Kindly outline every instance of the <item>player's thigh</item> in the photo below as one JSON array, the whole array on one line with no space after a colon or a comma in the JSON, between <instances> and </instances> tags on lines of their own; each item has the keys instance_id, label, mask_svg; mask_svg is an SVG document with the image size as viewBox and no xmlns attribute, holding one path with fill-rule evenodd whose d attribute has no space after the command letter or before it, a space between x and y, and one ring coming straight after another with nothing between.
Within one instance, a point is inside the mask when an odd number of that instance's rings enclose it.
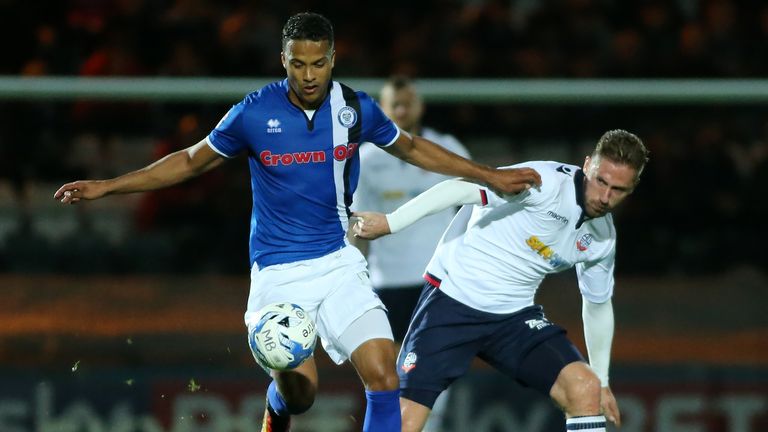
<instances>
[{"instance_id":1,"label":"player's thigh","mask_svg":"<svg viewBox=\"0 0 768 432\"><path fill-rule=\"evenodd\" d=\"M492 337L488 338L479 356L497 369L524 385L538 390L547 396L561 369L573 361L583 361L582 356L565 335L565 330L546 319L540 306L532 306L506 316Z\"/></svg>"},{"instance_id":2,"label":"player's thigh","mask_svg":"<svg viewBox=\"0 0 768 432\"><path fill-rule=\"evenodd\" d=\"M397 362L402 397L418 403L430 409L439 395L444 390L456 379L466 374L472 361L482 346L482 341L494 332L486 326L484 313L474 310L451 298L436 288L427 285L415 310L411 324L402 346Z\"/></svg>"},{"instance_id":3,"label":"player's thigh","mask_svg":"<svg viewBox=\"0 0 768 432\"><path fill-rule=\"evenodd\" d=\"M365 265L365 260L356 248L348 247L343 250L348 261L346 268L332 272L318 281L318 283L333 283L333 288L323 300L318 310L317 319L318 331L322 336L322 344L331 359L339 364L348 359L361 344L371 339L386 339L391 342L393 337L383 304L373 290Z\"/></svg>"},{"instance_id":4,"label":"player's thigh","mask_svg":"<svg viewBox=\"0 0 768 432\"><path fill-rule=\"evenodd\" d=\"M395 347L392 339L381 338L367 339L352 352L350 359L358 374L361 378L367 390L376 391L389 391L399 389L399 379L395 369ZM380 319L386 319L385 315L381 315ZM375 310L379 312L384 312L381 310Z\"/></svg>"},{"instance_id":5,"label":"player's thigh","mask_svg":"<svg viewBox=\"0 0 768 432\"><path fill-rule=\"evenodd\" d=\"M564 333L560 333L538 344L522 359L517 374L517 380L525 385L536 389L545 395L552 396L556 386L556 382L563 384L563 372L575 364L587 366L583 357ZM561 401L555 398L556 402L562 406Z\"/></svg>"}]
</instances>

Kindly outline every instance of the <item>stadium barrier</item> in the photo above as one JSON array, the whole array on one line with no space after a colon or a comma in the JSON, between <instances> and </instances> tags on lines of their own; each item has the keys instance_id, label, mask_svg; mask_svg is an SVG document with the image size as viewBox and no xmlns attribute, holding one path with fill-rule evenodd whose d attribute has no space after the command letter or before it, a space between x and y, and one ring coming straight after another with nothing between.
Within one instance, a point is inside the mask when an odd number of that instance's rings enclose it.
<instances>
[{"instance_id":1,"label":"stadium barrier","mask_svg":"<svg viewBox=\"0 0 768 432\"><path fill-rule=\"evenodd\" d=\"M522 103L531 104L704 104L747 104L768 102L768 80L752 79L588 79L571 80L563 79L425 79L418 80L419 89L428 103L455 103L494 104ZM283 78L271 77L233 78L170 78L162 77L140 78L122 77L100 78L60 77L32 77L0 76L0 100L52 100L95 99L118 101L136 100L218 102L236 100L268 83ZM376 79L336 77L352 88L376 95L385 80Z\"/></svg>"}]
</instances>

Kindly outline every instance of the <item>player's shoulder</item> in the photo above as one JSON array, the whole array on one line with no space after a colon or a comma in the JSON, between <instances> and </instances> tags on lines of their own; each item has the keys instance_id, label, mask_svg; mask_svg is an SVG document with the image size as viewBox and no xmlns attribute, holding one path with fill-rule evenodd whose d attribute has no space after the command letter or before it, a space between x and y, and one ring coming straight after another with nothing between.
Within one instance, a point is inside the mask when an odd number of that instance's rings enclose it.
<instances>
[{"instance_id":1,"label":"player's shoulder","mask_svg":"<svg viewBox=\"0 0 768 432\"><path fill-rule=\"evenodd\" d=\"M364 91L356 90L350 86L342 82L337 81L333 81L333 83L338 85L342 93L346 99L352 97L356 98L361 105L367 104L376 103L374 99L370 95Z\"/></svg>"},{"instance_id":2,"label":"player's shoulder","mask_svg":"<svg viewBox=\"0 0 768 432\"><path fill-rule=\"evenodd\" d=\"M248 94L242 99L241 104L245 106L257 106L265 102L269 102L281 97L285 97L285 95L288 90L286 80L270 83Z\"/></svg>"},{"instance_id":3,"label":"player's shoulder","mask_svg":"<svg viewBox=\"0 0 768 432\"><path fill-rule=\"evenodd\" d=\"M540 191L554 194L559 192L564 187L571 187L574 176L579 170L577 166L555 161L530 161L507 166L500 168L530 168L536 170L540 175L542 183Z\"/></svg>"}]
</instances>

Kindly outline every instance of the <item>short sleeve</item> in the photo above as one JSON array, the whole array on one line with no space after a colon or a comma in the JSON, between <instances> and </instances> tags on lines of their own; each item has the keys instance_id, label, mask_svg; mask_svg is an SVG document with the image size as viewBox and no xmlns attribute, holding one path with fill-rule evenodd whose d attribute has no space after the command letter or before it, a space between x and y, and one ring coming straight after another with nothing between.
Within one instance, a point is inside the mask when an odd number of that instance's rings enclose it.
<instances>
[{"instance_id":1,"label":"short sleeve","mask_svg":"<svg viewBox=\"0 0 768 432\"><path fill-rule=\"evenodd\" d=\"M614 280L615 252L615 247L612 247L610 253L601 260L593 262L576 263L576 270L580 292L584 298L593 303L603 303L609 300L613 296Z\"/></svg>"},{"instance_id":2,"label":"short sleeve","mask_svg":"<svg viewBox=\"0 0 768 432\"><path fill-rule=\"evenodd\" d=\"M370 142L380 147L386 147L391 145L396 141L400 134L400 130L394 123L394 122L385 115L377 103L368 95L362 92L358 92L359 98L364 117L362 136L361 141L365 141Z\"/></svg>"},{"instance_id":3,"label":"short sleeve","mask_svg":"<svg viewBox=\"0 0 768 432\"><path fill-rule=\"evenodd\" d=\"M247 141L245 137L242 119L245 103L242 102L232 107L219 122L214 130L208 135L207 140L208 144L214 151L223 156L229 158L235 157L247 147Z\"/></svg>"}]
</instances>

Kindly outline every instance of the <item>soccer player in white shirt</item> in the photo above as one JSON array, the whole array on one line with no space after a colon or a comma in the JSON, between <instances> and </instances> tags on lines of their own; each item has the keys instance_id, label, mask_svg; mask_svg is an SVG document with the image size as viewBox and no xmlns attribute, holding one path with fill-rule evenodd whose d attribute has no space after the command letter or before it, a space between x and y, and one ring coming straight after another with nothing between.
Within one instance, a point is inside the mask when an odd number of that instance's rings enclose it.
<instances>
[{"instance_id":1,"label":"soccer player in white shirt","mask_svg":"<svg viewBox=\"0 0 768 432\"><path fill-rule=\"evenodd\" d=\"M398 358L404 431L420 431L437 396L457 378L465 374L476 355L519 382L549 395L566 415L567 431L605 431L606 419L620 426L620 412L609 386L608 375L614 324L612 302L616 233L610 212L634 191L649 154L639 137L623 130L606 131L590 156L586 157L583 168L556 162L530 162L514 166L534 168L542 176L542 186L512 196L495 194L492 190L461 179L444 181L390 214L359 212L354 234L367 239L398 232L418 219L451 206L464 205L445 232L424 276L427 281ZM563 329L547 320L540 305L534 305L534 295L545 275L575 267L583 300L582 314L589 364L567 338Z\"/></svg>"}]
</instances>

